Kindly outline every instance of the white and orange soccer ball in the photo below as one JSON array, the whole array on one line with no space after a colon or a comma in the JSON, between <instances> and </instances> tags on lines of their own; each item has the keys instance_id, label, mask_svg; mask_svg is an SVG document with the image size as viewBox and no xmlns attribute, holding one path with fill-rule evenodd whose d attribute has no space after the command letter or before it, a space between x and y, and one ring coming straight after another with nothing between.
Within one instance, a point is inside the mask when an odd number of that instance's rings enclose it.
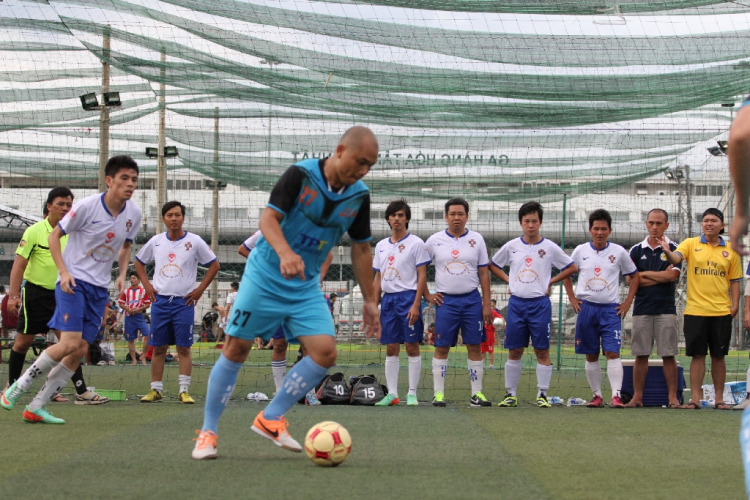
<instances>
[{"instance_id":1,"label":"white and orange soccer ball","mask_svg":"<svg viewBox=\"0 0 750 500\"><path fill-rule=\"evenodd\" d=\"M304 447L307 455L313 463L319 466L326 467L334 467L340 465L347 457L351 451L352 445L351 437L346 429L341 425L335 422L329 421L325 421L314 425L308 432L305 438Z\"/></svg>"}]
</instances>

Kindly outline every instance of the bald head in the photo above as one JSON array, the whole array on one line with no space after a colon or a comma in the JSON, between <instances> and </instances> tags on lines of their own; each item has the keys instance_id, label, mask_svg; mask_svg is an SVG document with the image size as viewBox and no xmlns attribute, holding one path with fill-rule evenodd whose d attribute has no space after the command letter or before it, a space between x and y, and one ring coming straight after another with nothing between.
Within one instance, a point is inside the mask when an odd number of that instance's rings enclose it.
<instances>
[{"instance_id":1,"label":"bald head","mask_svg":"<svg viewBox=\"0 0 750 500\"><path fill-rule=\"evenodd\" d=\"M324 168L325 176L332 186L337 187L352 185L366 175L372 166L377 162L379 148L377 140L373 132L365 126L354 126L346 131L341 138L334 154L326 160Z\"/></svg>"},{"instance_id":2,"label":"bald head","mask_svg":"<svg viewBox=\"0 0 750 500\"><path fill-rule=\"evenodd\" d=\"M354 126L347 130L342 136L339 142L340 145L343 145L347 148L358 149L364 145L373 146L377 149L379 148L377 140L373 132L369 128L362 126Z\"/></svg>"}]
</instances>

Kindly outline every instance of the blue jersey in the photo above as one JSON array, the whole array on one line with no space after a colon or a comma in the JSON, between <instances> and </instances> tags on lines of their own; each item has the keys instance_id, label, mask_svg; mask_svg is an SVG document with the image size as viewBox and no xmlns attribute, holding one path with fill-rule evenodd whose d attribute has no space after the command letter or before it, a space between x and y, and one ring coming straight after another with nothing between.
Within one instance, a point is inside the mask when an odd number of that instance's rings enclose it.
<instances>
[{"instance_id":1,"label":"blue jersey","mask_svg":"<svg viewBox=\"0 0 750 500\"><path fill-rule=\"evenodd\" d=\"M281 229L286 240L294 252L301 256L305 265L305 282L298 277L286 281L279 272L280 258L263 236L248 259L247 271L261 274L268 284L273 283L277 289L285 290L312 287L318 288L320 270L330 250L336 245L343 234L348 231L353 242L365 242L370 240L370 200L368 187L361 181L336 191L331 190L322 170L325 160L309 159L298 163L289 168L279 180L273 190L267 206L283 214Z\"/></svg>"}]
</instances>

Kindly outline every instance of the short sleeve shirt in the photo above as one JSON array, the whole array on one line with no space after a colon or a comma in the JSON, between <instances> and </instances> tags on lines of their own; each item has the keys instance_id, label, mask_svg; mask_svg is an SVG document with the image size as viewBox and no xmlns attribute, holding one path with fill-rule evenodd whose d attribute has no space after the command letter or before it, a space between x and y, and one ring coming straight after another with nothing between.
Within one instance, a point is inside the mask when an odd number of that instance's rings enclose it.
<instances>
[{"instance_id":1,"label":"short sleeve shirt","mask_svg":"<svg viewBox=\"0 0 750 500\"><path fill-rule=\"evenodd\" d=\"M141 225L141 210L132 200L128 200L122 210L116 217L111 214L104 202L105 193L90 196L76 203L73 207L59 223L62 232L69 235L68 243L62 255L66 267L73 277L99 287L107 287L111 280L111 269L121 247L126 241L133 242Z\"/></svg>"},{"instance_id":2,"label":"short sleeve shirt","mask_svg":"<svg viewBox=\"0 0 750 500\"><path fill-rule=\"evenodd\" d=\"M50 290L54 290L58 274L58 270L49 250L48 238L53 229L47 218L34 224L26 229L15 253L26 259L28 263L23 276L24 280ZM67 243L68 236L63 236L60 241L63 252Z\"/></svg>"},{"instance_id":3,"label":"short sleeve shirt","mask_svg":"<svg viewBox=\"0 0 750 500\"><path fill-rule=\"evenodd\" d=\"M534 244L528 244L520 237L510 241L501 247L492 258L492 263L500 268L510 265L509 282L510 293L514 296L525 298L532 298L545 296L549 287L553 267L562 270L573 264L573 260L555 243L545 238Z\"/></svg>"},{"instance_id":4,"label":"short sleeve shirt","mask_svg":"<svg viewBox=\"0 0 750 500\"><path fill-rule=\"evenodd\" d=\"M373 260L373 268L380 273L382 291L386 293L394 293L411 290L417 290L418 277L417 272L418 267L427 265L431 260L424 242L418 237L408 233L403 239L393 243L390 237L382 240L376 245L375 254Z\"/></svg>"},{"instance_id":5,"label":"short sleeve shirt","mask_svg":"<svg viewBox=\"0 0 750 500\"><path fill-rule=\"evenodd\" d=\"M435 287L437 292L449 294L464 294L476 290L480 284L479 280L478 269L490 265L485 241L479 233L466 229L465 233L457 239L446 230L434 234L427 240L426 244L429 255L435 265L436 275Z\"/></svg>"},{"instance_id":6,"label":"short sleeve shirt","mask_svg":"<svg viewBox=\"0 0 750 500\"><path fill-rule=\"evenodd\" d=\"M633 310L633 315L653 315L676 314L675 299L676 281L668 283L663 283L639 287L635 296ZM642 242L632 247L629 252L631 259L640 272L660 272L668 270L680 271L681 265L673 265L669 263L661 247L651 248L647 238ZM675 251L677 246L674 242L668 241L671 251Z\"/></svg>"},{"instance_id":7,"label":"short sleeve shirt","mask_svg":"<svg viewBox=\"0 0 750 500\"><path fill-rule=\"evenodd\" d=\"M609 242L603 250L597 250L591 242L577 246L571 257L579 268L579 273L576 291L576 298L589 302L600 304L612 304L619 303L619 284L621 275L630 275L636 273L637 269L628 252L622 246Z\"/></svg>"},{"instance_id":8,"label":"short sleeve shirt","mask_svg":"<svg viewBox=\"0 0 750 500\"><path fill-rule=\"evenodd\" d=\"M257 230L253 235L248 238L243 242L243 246L249 251L252 251L255 247L262 234L260 230Z\"/></svg>"},{"instance_id":9,"label":"short sleeve shirt","mask_svg":"<svg viewBox=\"0 0 750 500\"><path fill-rule=\"evenodd\" d=\"M152 284L158 294L170 296L184 296L192 292L195 287L198 264L208 265L216 260L216 256L203 239L194 233L186 232L181 238L171 241L166 232L154 236L143 246L135 258L144 265L154 262L155 266Z\"/></svg>"},{"instance_id":10,"label":"short sleeve shirt","mask_svg":"<svg viewBox=\"0 0 750 500\"><path fill-rule=\"evenodd\" d=\"M720 243L715 247L708 243L704 236L693 238L689 238L680 243L675 251L684 258L687 281L687 297L685 315L706 316L724 316L730 314L731 304L729 293L730 282L742 280L742 269L739 255L731 249L731 244L720 237Z\"/></svg>"}]
</instances>

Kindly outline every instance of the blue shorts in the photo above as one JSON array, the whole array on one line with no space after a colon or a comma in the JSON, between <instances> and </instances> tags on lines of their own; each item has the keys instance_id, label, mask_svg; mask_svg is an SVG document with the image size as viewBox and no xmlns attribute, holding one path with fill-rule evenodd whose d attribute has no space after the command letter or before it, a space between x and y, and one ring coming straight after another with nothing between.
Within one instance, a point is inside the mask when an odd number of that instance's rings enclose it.
<instances>
[{"instance_id":1,"label":"blue shorts","mask_svg":"<svg viewBox=\"0 0 750 500\"><path fill-rule=\"evenodd\" d=\"M381 328L381 334L380 343L384 345L391 344L416 343L422 341L424 327L421 312L419 314L419 318L413 325L409 325L409 321L407 317L409 311L415 302L416 291L404 291L396 293L388 293L384 294L381 300L380 316Z\"/></svg>"},{"instance_id":2,"label":"blue shorts","mask_svg":"<svg viewBox=\"0 0 750 500\"><path fill-rule=\"evenodd\" d=\"M549 349L550 341L550 330L552 318L552 309L549 297L522 298L511 295L509 302L507 314L504 347L508 349L515 349L528 347L530 338L533 347L537 349Z\"/></svg>"},{"instance_id":3,"label":"blue shorts","mask_svg":"<svg viewBox=\"0 0 750 500\"><path fill-rule=\"evenodd\" d=\"M191 347L193 342L194 306L185 304L186 299L180 296L173 296L155 295L156 301L151 304L151 336L150 345L157 347L168 345L175 345L179 347Z\"/></svg>"},{"instance_id":4,"label":"blue shorts","mask_svg":"<svg viewBox=\"0 0 750 500\"><path fill-rule=\"evenodd\" d=\"M286 339L285 330L284 332L283 326L279 326L279 327L274 334L273 333L272 339L277 340L282 339Z\"/></svg>"},{"instance_id":5,"label":"blue shorts","mask_svg":"<svg viewBox=\"0 0 750 500\"><path fill-rule=\"evenodd\" d=\"M246 271L244 275L225 330L227 335L251 341L256 337L260 337L266 342L283 326L286 338L290 343L299 336L326 335L335 336L334 324L323 293L317 285L283 294L272 292L266 284L256 282L257 278Z\"/></svg>"},{"instance_id":6,"label":"blue shorts","mask_svg":"<svg viewBox=\"0 0 750 500\"><path fill-rule=\"evenodd\" d=\"M47 325L51 328L65 332L82 332L82 338L90 344L94 342L101 327L105 309L109 302L108 292L106 288L93 285L81 280L76 280L76 286L72 295L62 291L58 282L55 289L56 306L54 315Z\"/></svg>"},{"instance_id":7,"label":"blue shorts","mask_svg":"<svg viewBox=\"0 0 750 500\"><path fill-rule=\"evenodd\" d=\"M486 340L486 334L483 322L481 294L476 290L465 294L455 295L443 294L443 303L436 308L435 332L434 337L434 345L438 347L448 347L456 345L460 329L464 345L478 345Z\"/></svg>"},{"instance_id":8,"label":"blue shorts","mask_svg":"<svg viewBox=\"0 0 750 500\"><path fill-rule=\"evenodd\" d=\"M148 324L142 314L138 314L133 316L125 316L124 321L124 336L127 341L133 341L137 339L138 331L140 331L145 340L150 336L150 329Z\"/></svg>"},{"instance_id":9,"label":"blue shorts","mask_svg":"<svg viewBox=\"0 0 750 500\"><path fill-rule=\"evenodd\" d=\"M585 301L581 303L581 309L576 320L575 349L576 354L600 354L600 344L601 351L619 353L621 345L621 334L622 322L615 309L620 304L597 304Z\"/></svg>"}]
</instances>

